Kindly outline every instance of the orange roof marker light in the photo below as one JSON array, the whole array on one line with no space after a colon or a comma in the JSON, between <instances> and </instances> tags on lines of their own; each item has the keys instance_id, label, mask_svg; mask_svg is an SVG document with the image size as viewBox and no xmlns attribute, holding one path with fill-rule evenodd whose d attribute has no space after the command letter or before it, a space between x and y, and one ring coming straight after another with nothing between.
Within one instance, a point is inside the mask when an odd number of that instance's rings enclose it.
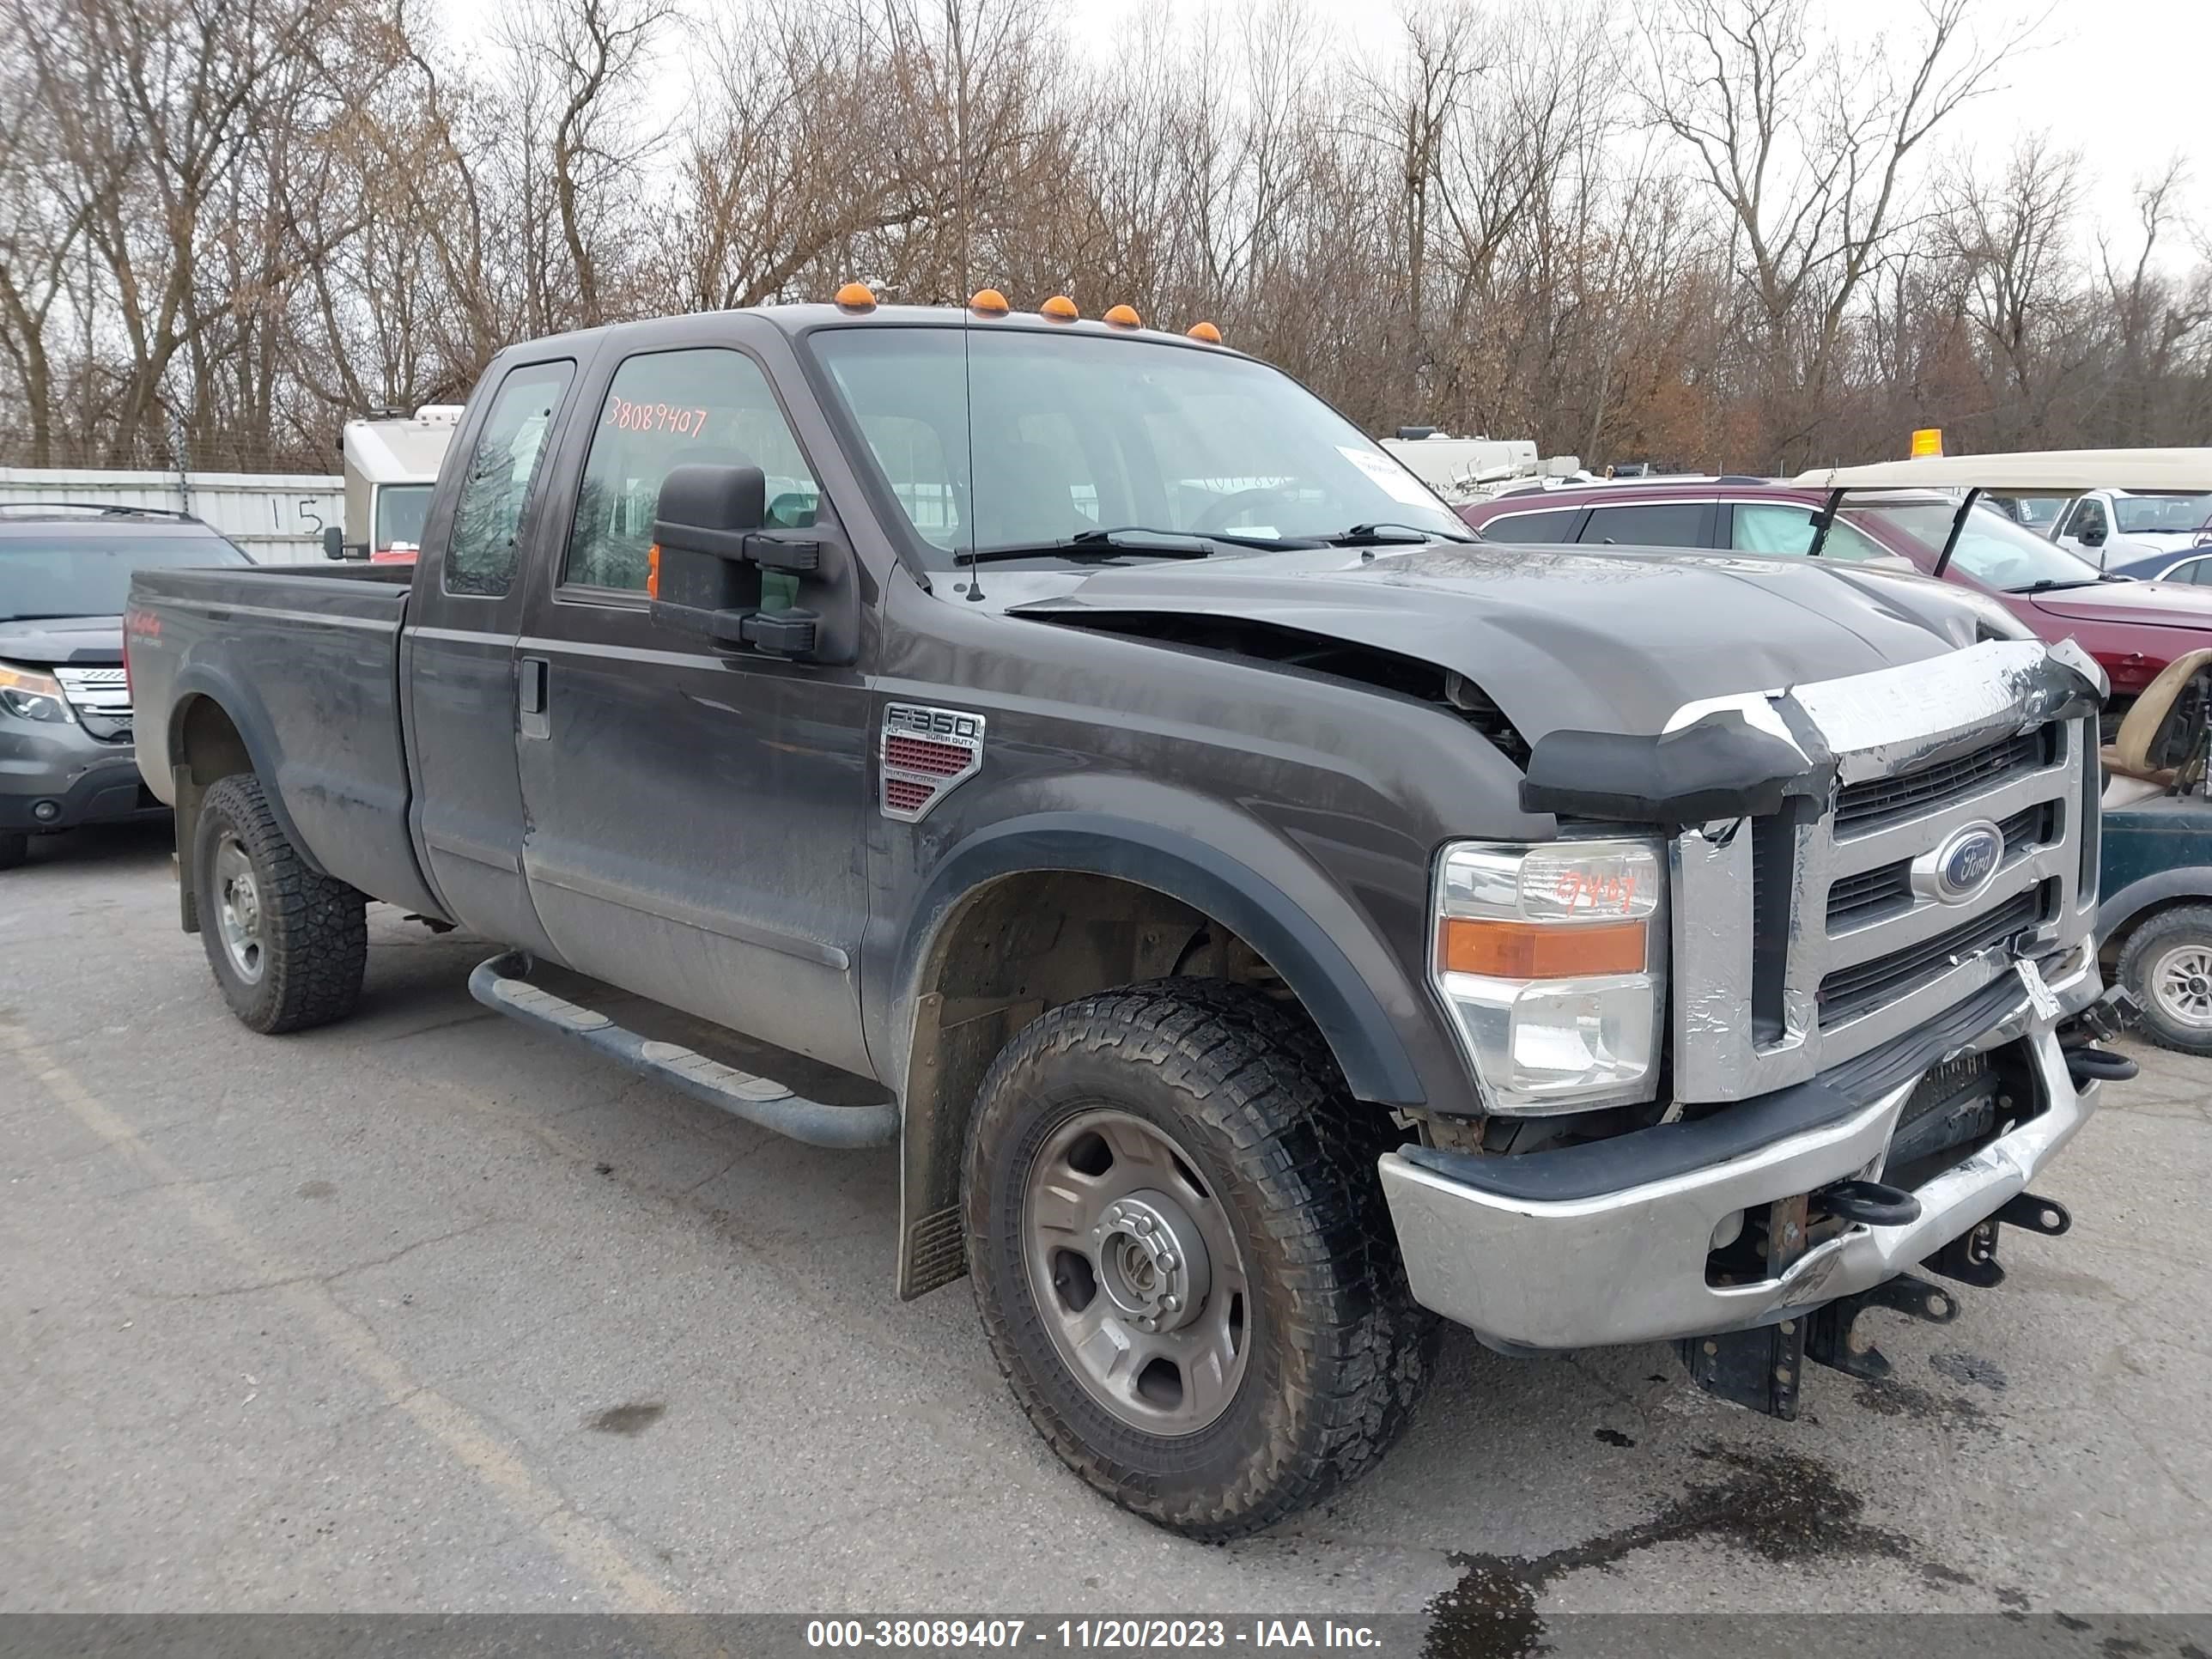
<instances>
[{"instance_id":1,"label":"orange roof marker light","mask_svg":"<svg viewBox=\"0 0 2212 1659\"><path fill-rule=\"evenodd\" d=\"M1209 321L1200 321L1188 331L1188 337L1205 343L1218 345L1223 343L1223 336L1217 325Z\"/></svg>"},{"instance_id":2,"label":"orange roof marker light","mask_svg":"<svg viewBox=\"0 0 2212 1659\"><path fill-rule=\"evenodd\" d=\"M1918 459L1932 457L1941 458L1943 454L1942 429L1930 428L1917 429L1911 435L1910 459Z\"/></svg>"},{"instance_id":3,"label":"orange roof marker light","mask_svg":"<svg viewBox=\"0 0 2212 1659\"><path fill-rule=\"evenodd\" d=\"M1124 303L1114 306L1104 313L1103 319L1109 325L1121 328L1135 329L1141 326L1141 318L1133 307Z\"/></svg>"},{"instance_id":4,"label":"orange roof marker light","mask_svg":"<svg viewBox=\"0 0 2212 1659\"><path fill-rule=\"evenodd\" d=\"M1045 301L1039 308L1040 314L1049 319L1060 322L1068 322L1079 319L1080 313L1074 301L1066 295L1056 295Z\"/></svg>"},{"instance_id":5,"label":"orange roof marker light","mask_svg":"<svg viewBox=\"0 0 2212 1659\"><path fill-rule=\"evenodd\" d=\"M996 289L985 288L976 292L969 301L969 309L980 314L993 316L1005 316L1010 310L1010 305L1005 295Z\"/></svg>"},{"instance_id":6,"label":"orange roof marker light","mask_svg":"<svg viewBox=\"0 0 2212 1659\"><path fill-rule=\"evenodd\" d=\"M841 309L863 313L874 310L877 303L874 295L866 284L857 282L848 282L837 289L834 301Z\"/></svg>"}]
</instances>

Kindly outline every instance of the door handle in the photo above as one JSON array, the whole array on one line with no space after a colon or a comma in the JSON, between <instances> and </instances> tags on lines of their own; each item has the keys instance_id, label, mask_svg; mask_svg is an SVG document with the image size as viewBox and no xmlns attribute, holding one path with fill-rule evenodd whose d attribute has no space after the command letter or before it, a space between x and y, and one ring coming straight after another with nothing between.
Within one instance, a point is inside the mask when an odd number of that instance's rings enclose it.
<instances>
[{"instance_id":1,"label":"door handle","mask_svg":"<svg viewBox=\"0 0 2212 1659\"><path fill-rule=\"evenodd\" d=\"M550 665L547 659L526 656L520 658L518 694L519 730L522 738L543 739L550 736L548 702Z\"/></svg>"}]
</instances>

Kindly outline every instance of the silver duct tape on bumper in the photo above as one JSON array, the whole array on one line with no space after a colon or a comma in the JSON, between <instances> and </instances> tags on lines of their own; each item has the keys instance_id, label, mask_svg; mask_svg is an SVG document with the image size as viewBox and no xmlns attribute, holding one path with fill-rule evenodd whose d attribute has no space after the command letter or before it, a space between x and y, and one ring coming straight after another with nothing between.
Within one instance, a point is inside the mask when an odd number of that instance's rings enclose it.
<instances>
[{"instance_id":1,"label":"silver duct tape on bumper","mask_svg":"<svg viewBox=\"0 0 2212 1659\"><path fill-rule=\"evenodd\" d=\"M1483 1192L1385 1153L1380 1170L1414 1297L1425 1306L1504 1346L1553 1351L1641 1342L1756 1327L1881 1283L1941 1249L2023 1191L2094 1111L2097 1084L2075 1088L2055 1033L2059 1017L2035 1012L2025 997L1998 1030L2026 1038L2044 1109L2035 1116L1920 1186L1921 1218L1905 1226L1854 1227L1811 1249L1781 1278L1747 1285L1708 1284L1705 1263L1715 1227L1726 1216L1878 1170L1917 1077L1839 1121L1775 1141L1723 1164L1586 1199L1547 1203ZM2080 979L2057 988L2069 1006L2080 1006ZM2094 968L2084 972L2094 996Z\"/></svg>"}]
</instances>

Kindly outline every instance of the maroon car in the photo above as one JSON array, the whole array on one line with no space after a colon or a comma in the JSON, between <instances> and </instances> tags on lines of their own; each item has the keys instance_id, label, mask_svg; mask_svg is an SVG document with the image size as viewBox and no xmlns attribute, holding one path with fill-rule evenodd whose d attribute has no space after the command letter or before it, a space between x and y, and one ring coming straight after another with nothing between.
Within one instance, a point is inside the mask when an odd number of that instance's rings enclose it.
<instances>
[{"instance_id":1,"label":"maroon car","mask_svg":"<svg viewBox=\"0 0 2212 1659\"><path fill-rule=\"evenodd\" d=\"M2075 638L2106 669L2116 709L2131 701L2174 657L2212 645L2212 592L2189 584L2112 579L1990 507L1972 513L1943 579L1992 597L2046 641ZM1826 495L1814 489L1726 477L1668 479L1511 494L1456 509L1488 541L1697 549L1763 556L1804 556ZM1846 498L1820 556L1856 561L1893 556L1931 573L1959 503L1936 490L1854 493Z\"/></svg>"}]
</instances>

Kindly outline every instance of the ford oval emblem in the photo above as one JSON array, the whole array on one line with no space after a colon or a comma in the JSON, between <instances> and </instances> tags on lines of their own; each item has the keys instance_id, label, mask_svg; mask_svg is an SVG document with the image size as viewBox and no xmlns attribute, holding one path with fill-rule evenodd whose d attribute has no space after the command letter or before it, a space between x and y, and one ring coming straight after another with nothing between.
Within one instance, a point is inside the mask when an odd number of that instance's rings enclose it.
<instances>
[{"instance_id":1,"label":"ford oval emblem","mask_svg":"<svg viewBox=\"0 0 2212 1659\"><path fill-rule=\"evenodd\" d=\"M1920 866L1928 878L1922 885L1930 896L1948 906L1965 903L1980 894L1996 873L2004 854L2004 837L1995 823L1980 820L1957 829Z\"/></svg>"}]
</instances>

